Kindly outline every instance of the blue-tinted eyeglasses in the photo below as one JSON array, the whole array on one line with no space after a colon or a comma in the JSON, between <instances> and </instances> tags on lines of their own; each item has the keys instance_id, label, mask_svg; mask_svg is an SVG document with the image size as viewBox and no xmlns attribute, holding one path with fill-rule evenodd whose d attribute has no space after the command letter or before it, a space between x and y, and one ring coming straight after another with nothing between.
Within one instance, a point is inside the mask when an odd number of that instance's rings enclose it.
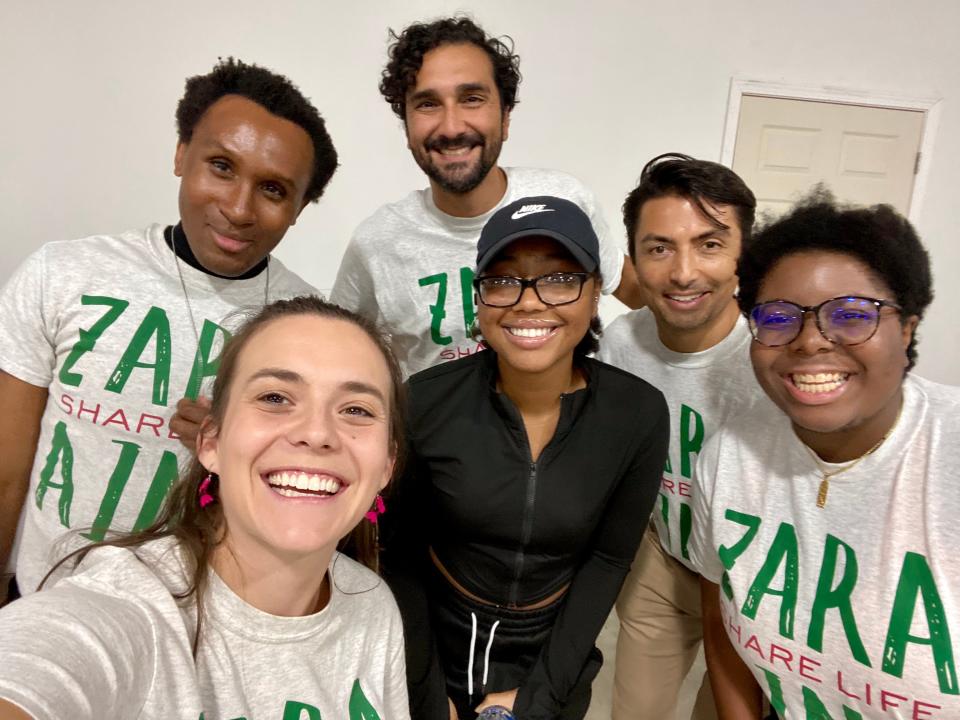
<instances>
[{"instance_id":1,"label":"blue-tinted eyeglasses","mask_svg":"<svg viewBox=\"0 0 960 720\"><path fill-rule=\"evenodd\" d=\"M775 347L786 345L794 341L801 333L806 313L813 313L818 330L824 338L833 343L849 346L864 343L874 335L879 325L882 308L888 307L899 312L901 308L892 302L859 296L843 296L829 299L815 306L802 306L786 300L775 300L757 304L751 310L748 317L751 333L756 341L766 346Z\"/></svg>"}]
</instances>

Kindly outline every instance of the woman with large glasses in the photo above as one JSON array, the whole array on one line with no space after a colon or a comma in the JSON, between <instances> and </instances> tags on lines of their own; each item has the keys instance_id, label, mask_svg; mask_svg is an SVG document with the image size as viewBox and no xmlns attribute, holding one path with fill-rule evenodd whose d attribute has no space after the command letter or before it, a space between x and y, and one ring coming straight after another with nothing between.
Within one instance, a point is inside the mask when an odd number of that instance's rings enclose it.
<instances>
[{"instance_id":1,"label":"woman with large glasses","mask_svg":"<svg viewBox=\"0 0 960 720\"><path fill-rule=\"evenodd\" d=\"M819 194L761 232L739 260L740 304L752 330L751 358L757 379L773 404L724 428L709 441L698 459L692 550L703 576L703 601L707 662L721 718L760 718L763 695L779 718L823 719L960 718L960 562L956 553L960 537L960 389L923 380L909 373L916 360L916 328L932 297L928 256L910 224L886 205L863 210L838 208L829 197Z\"/></svg>"},{"instance_id":2,"label":"woman with large glasses","mask_svg":"<svg viewBox=\"0 0 960 720\"><path fill-rule=\"evenodd\" d=\"M597 347L598 241L587 216L573 203L552 197L524 198L495 212L479 239L476 280L477 316L487 351L419 373L410 379L411 461L387 517L397 522L388 540L384 568L404 615L413 717L468 719L487 706L503 705L525 720L583 717L589 704L591 683L602 661L594 643L634 557L653 505L666 453L668 414L661 394L642 380L586 356Z\"/></svg>"}]
</instances>

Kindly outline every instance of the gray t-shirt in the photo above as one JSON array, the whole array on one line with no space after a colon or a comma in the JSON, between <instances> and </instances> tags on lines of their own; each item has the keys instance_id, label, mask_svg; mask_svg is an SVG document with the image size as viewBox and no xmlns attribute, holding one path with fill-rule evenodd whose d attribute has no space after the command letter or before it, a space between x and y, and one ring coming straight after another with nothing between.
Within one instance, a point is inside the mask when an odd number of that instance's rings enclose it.
<instances>
[{"instance_id":1,"label":"gray t-shirt","mask_svg":"<svg viewBox=\"0 0 960 720\"><path fill-rule=\"evenodd\" d=\"M401 621L393 596L378 576L347 557L336 553L330 566L331 598L323 611L304 617L277 617L258 610L237 597L212 571L205 601L205 616L197 659L191 657L196 608L192 603L180 607L170 592L183 590L186 578L178 548L171 539L163 539L132 549L109 547L93 550L75 572L51 588L14 602L0 612L0 694L39 720L149 719L220 720L247 718L402 720L409 719Z\"/></svg>"},{"instance_id":2,"label":"gray t-shirt","mask_svg":"<svg viewBox=\"0 0 960 720\"><path fill-rule=\"evenodd\" d=\"M754 376L748 353L751 336L745 319L741 316L731 332L713 347L697 353L681 353L670 350L660 340L654 315L647 307L620 316L605 329L600 344L599 359L641 377L663 392L670 410L671 428L669 452L662 478L658 506L652 515L663 549L692 570L688 547L692 526L693 472L697 456L704 442L733 417L750 410L758 403L769 403Z\"/></svg>"},{"instance_id":3,"label":"gray t-shirt","mask_svg":"<svg viewBox=\"0 0 960 720\"><path fill-rule=\"evenodd\" d=\"M195 397L215 376L224 339L242 318L237 310L256 310L267 300L316 292L274 257L269 262L269 299L267 295L267 271L247 280L220 280L180 262L186 298L173 253L163 240L163 227L155 224L145 230L47 244L27 258L0 292L0 369L21 380L49 390L27 497L15 568L22 593L32 593L55 558L49 554L55 541L69 529L91 529L90 539L102 539L107 529L122 531L144 528L152 521L178 471L178 463L190 457L168 426L180 397Z\"/></svg>"},{"instance_id":4,"label":"gray t-shirt","mask_svg":"<svg viewBox=\"0 0 960 720\"><path fill-rule=\"evenodd\" d=\"M782 719L819 718L875 720L960 719L960 538L960 388L940 385L908 374L903 384L904 404L897 426L881 446L851 469L832 478L824 507L816 505L824 468L832 472L849 464L819 463L797 437L788 417L773 405L737 417L710 437L698 459L691 558L701 575L721 586L720 601L724 625L732 644Z\"/></svg>"},{"instance_id":5,"label":"gray t-shirt","mask_svg":"<svg viewBox=\"0 0 960 720\"><path fill-rule=\"evenodd\" d=\"M389 332L405 375L409 375L431 366L471 354L484 347L469 336L475 316L473 283L477 240L486 221L499 208L523 197L549 195L567 199L579 205L590 217L600 241L601 268L605 293L612 293L619 285L624 254L622 243L614 241L591 192L572 176L553 170L526 168L505 168L508 189L498 205L485 214L471 218L458 218L445 214L435 206L430 188L413 192L397 202L383 206L357 228L343 258L331 295L331 300L377 322Z\"/></svg>"}]
</instances>

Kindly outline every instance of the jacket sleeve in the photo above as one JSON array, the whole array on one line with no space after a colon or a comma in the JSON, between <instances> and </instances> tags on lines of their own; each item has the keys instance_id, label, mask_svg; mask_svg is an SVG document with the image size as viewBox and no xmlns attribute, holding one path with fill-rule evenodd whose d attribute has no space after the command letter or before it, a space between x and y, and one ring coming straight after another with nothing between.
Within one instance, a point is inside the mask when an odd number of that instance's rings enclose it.
<instances>
[{"instance_id":1,"label":"jacket sleeve","mask_svg":"<svg viewBox=\"0 0 960 720\"><path fill-rule=\"evenodd\" d=\"M401 613L405 642L406 673L411 716L415 720L447 720L449 713L445 677L441 669L432 628L425 580L429 561L428 557L427 516L428 498L427 475L423 464L411 448L405 471L397 481L388 498L388 507L382 521L382 535L383 553L382 574L394 594Z\"/></svg>"},{"instance_id":2,"label":"jacket sleeve","mask_svg":"<svg viewBox=\"0 0 960 720\"><path fill-rule=\"evenodd\" d=\"M657 393L656 402L637 424L639 437L625 471L609 500L586 557L574 576L555 624L525 683L519 689L514 709L517 720L546 720L558 717L570 694L580 681L589 682L599 670L600 663L590 661L596 639L614 603L635 555L655 502L667 453L669 426L669 416L662 395Z\"/></svg>"}]
</instances>

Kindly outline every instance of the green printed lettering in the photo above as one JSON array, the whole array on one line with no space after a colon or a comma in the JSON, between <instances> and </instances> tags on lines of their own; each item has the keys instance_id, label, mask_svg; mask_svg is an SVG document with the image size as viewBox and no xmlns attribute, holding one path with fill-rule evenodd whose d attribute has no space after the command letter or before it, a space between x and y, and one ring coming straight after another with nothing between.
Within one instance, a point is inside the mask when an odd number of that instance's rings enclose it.
<instances>
[{"instance_id":1,"label":"green printed lettering","mask_svg":"<svg viewBox=\"0 0 960 720\"><path fill-rule=\"evenodd\" d=\"M804 703L805 720L834 720L827 710L823 702L813 690L807 686L802 686L802 695ZM858 712L851 709L843 705L844 720L862 720L862 715Z\"/></svg>"},{"instance_id":2,"label":"green printed lettering","mask_svg":"<svg viewBox=\"0 0 960 720\"><path fill-rule=\"evenodd\" d=\"M285 703L283 720L321 720L321 714L318 708L308 704L290 700Z\"/></svg>"},{"instance_id":3,"label":"green printed lettering","mask_svg":"<svg viewBox=\"0 0 960 720\"><path fill-rule=\"evenodd\" d=\"M97 515L90 531L83 535L95 543L103 540L110 527L124 489L127 483L140 453L141 447L133 442L115 441L121 448L120 455L109 481ZM132 529L133 533L142 531L153 523L171 486L178 476L178 460L176 455L169 451L164 451L148 490L139 514Z\"/></svg>"},{"instance_id":4,"label":"green printed lettering","mask_svg":"<svg viewBox=\"0 0 960 720\"><path fill-rule=\"evenodd\" d=\"M670 459L668 454L665 461L664 473L669 475L673 473Z\"/></svg>"},{"instance_id":5,"label":"green printed lettering","mask_svg":"<svg viewBox=\"0 0 960 720\"><path fill-rule=\"evenodd\" d=\"M718 549L718 558L725 569L721 581L721 586L727 598L732 599L733 593L729 578L728 571L733 568L736 561L749 546L758 533L761 523L760 517L736 511L731 509L727 509L723 518L744 526L747 530L738 542L731 547L721 545Z\"/></svg>"},{"instance_id":6,"label":"green printed lettering","mask_svg":"<svg viewBox=\"0 0 960 720\"><path fill-rule=\"evenodd\" d=\"M69 529L70 525L69 517L74 489L72 477L73 452L64 421L58 421L55 426L51 443L51 447L40 473L40 477L35 496L37 507L42 510L44 498L48 490L52 488L60 490L59 503L59 516L61 524ZM57 483L51 479L59 461L61 482Z\"/></svg>"},{"instance_id":7,"label":"green printed lettering","mask_svg":"<svg viewBox=\"0 0 960 720\"><path fill-rule=\"evenodd\" d=\"M128 301L113 298L105 296L92 296L82 295L81 300L81 305L105 305L108 309L89 329L79 328L79 340L73 346L59 372L59 381L65 385L78 387L82 380L82 374L70 370L83 355L93 349L101 335L112 323L116 321L129 305Z\"/></svg>"},{"instance_id":8,"label":"green printed lettering","mask_svg":"<svg viewBox=\"0 0 960 720\"><path fill-rule=\"evenodd\" d=\"M168 451L164 451L147 493L139 514L132 528L133 532L139 532L153 524L168 493L178 475L178 459L175 453Z\"/></svg>"},{"instance_id":9,"label":"green printed lettering","mask_svg":"<svg viewBox=\"0 0 960 720\"><path fill-rule=\"evenodd\" d=\"M470 337L472 332L472 328L475 318L475 310L472 285L474 277L474 272L472 268L468 267L461 267L460 273L461 296L466 336Z\"/></svg>"},{"instance_id":10,"label":"green printed lettering","mask_svg":"<svg viewBox=\"0 0 960 720\"><path fill-rule=\"evenodd\" d=\"M187 399L196 400L200 393L204 378L215 376L218 370L220 361L220 354L211 359L211 355L218 332L222 336L224 345L230 337L230 333L215 323L205 319L202 328L191 372L184 395Z\"/></svg>"},{"instance_id":11,"label":"green printed lettering","mask_svg":"<svg viewBox=\"0 0 960 720\"><path fill-rule=\"evenodd\" d=\"M855 552L851 547L833 535L828 534L826 538L820 572L815 594L807 636L807 646L822 653L826 612L833 608L838 610L849 647L854 658L867 667L872 667L858 629L851 601L851 597L858 578L858 564ZM842 547L844 553L843 574L838 583L833 587L839 552Z\"/></svg>"},{"instance_id":12,"label":"green printed lettering","mask_svg":"<svg viewBox=\"0 0 960 720\"><path fill-rule=\"evenodd\" d=\"M688 479L692 477L695 455L700 452L704 438L704 426L702 418L699 413L686 405L681 404L681 425L680 446L681 475Z\"/></svg>"},{"instance_id":13,"label":"green printed lettering","mask_svg":"<svg viewBox=\"0 0 960 720\"><path fill-rule=\"evenodd\" d=\"M779 633L788 640L793 638L796 603L798 594L799 564L797 539L794 527L788 523L781 523L765 560L747 593L741 612L746 618L755 619L764 594L781 596ZM770 584L779 572L781 565L784 565L784 584L782 589L773 589Z\"/></svg>"},{"instance_id":14,"label":"green printed lettering","mask_svg":"<svg viewBox=\"0 0 960 720\"><path fill-rule=\"evenodd\" d=\"M166 314L162 309L152 306L145 316L105 386L106 390L118 394L122 392L134 368L154 368L154 374L152 403L166 407L170 374L171 352L171 338L169 322ZM146 347L154 336L156 336L154 362L141 362L140 358Z\"/></svg>"},{"instance_id":15,"label":"green printed lettering","mask_svg":"<svg viewBox=\"0 0 960 720\"><path fill-rule=\"evenodd\" d=\"M380 720L380 716L364 694L360 685L359 679L356 679L353 685L349 702L349 720Z\"/></svg>"},{"instance_id":16,"label":"green printed lettering","mask_svg":"<svg viewBox=\"0 0 960 720\"><path fill-rule=\"evenodd\" d=\"M660 511L663 524L667 537L667 545L671 544L670 536L669 515L669 501L667 495L661 492L662 493L658 493L661 503Z\"/></svg>"},{"instance_id":17,"label":"green printed lettering","mask_svg":"<svg viewBox=\"0 0 960 720\"><path fill-rule=\"evenodd\" d=\"M679 503L679 507L681 554L684 559L689 559L688 545L692 528L692 511L690 506L685 503Z\"/></svg>"},{"instance_id":18,"label":"green printed lettering","mask_svg":"<svg viewBox=\"0 0 960 720\"><path fill-rule=\"evenodd\" d=\"M434 284L438 285L437 297L436 304L430 305L431 319L431 324L430 328L432 341L436 344L441 345L449 345L452 341L452 337L441 335L441 325L442 321L445 317L445 307L447 287L447 274L444 272L418 279L419 286L424 287Z\"/></svg>"},{"instance_id":19,"label":"green printed lettering","mask_svg":"<svg viewBox=\"0 0 960 720\"><path fill-rule=\"evenodd\" d=\"M949 628L943 604L933 576L925 557L917 553L906 552L904 559L895 596L883 654L882 670L898 678L903 678L907 643L930 645L941 692L951 695L960 694ZM922 597L930 637L918 637L910 634L917 605L918 595Z\"/></svg>"},{"instance_id":20,"label":"green printed lettering","mask_svg":"<svg viewBox=\"0 0 960 720\"><path fill-rule=\"evenodd\" d=\"M110 478L97 515L89 532L82 534L95 543L103 540L110 526L124 488L128 480L140 450L140 446L134 443L114 440L112 442L121 446L120 455Z\"/></svg>"},{"instance_id":21,"label":"green printed lettering","mask_svg":"<svg viewBox=\"0 0 960 720\"><path fill-rule=\"evenodd\" d=\"M763 674L767 683L769 690L766 694L769 700L771 708L776 711L778 717L786 717L786 706L780 677L764 666L756 665Z\"/></svg>"}]
</instances>

